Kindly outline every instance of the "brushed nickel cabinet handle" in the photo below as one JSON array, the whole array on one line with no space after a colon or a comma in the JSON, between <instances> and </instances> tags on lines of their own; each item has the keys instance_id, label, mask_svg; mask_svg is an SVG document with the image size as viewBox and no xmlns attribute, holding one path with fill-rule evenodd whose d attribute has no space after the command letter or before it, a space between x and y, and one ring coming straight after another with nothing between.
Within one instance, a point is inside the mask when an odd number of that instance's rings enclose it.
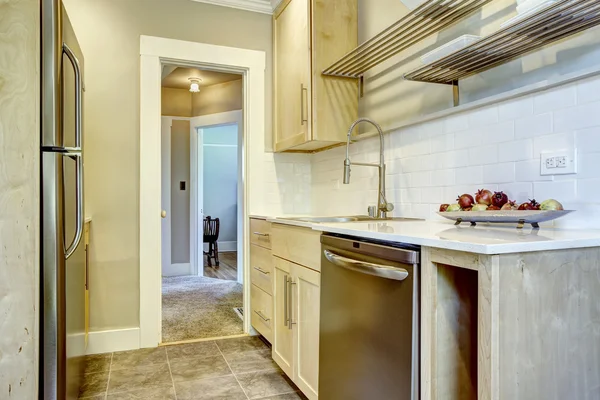
<instances>
[{"instance_id":1,"label":"brushed nickel cabinet handle","mask_svg":"<svg viewBox=\"0 0 600 400\"><path fill-rule=\"evenodd\" d=\"M265 322L269 322L271 320L265 316L264 315L262 312L258 311L255 310L254 312Z\"/></svg>"},{"instance_id":2,"label":"brushed nickel cabinet handle","mask_svg":"<svg viewBox=\"0 0 600 400\"><path fill-rule=\"evenodd\" d=\"M266 233L257 232L253 232L254 235L266 237L270 236L270 234Z\"/></svg>"},{"instance_id":3,"label":"brushed nickel cabinet handle","mask_svg":"<svg viewBox=\"0 0 600 400\"><path fill-rule=\"evenodd\" d=\"M306 112L306 117L305 115L305 98L304 94L306 91L306 99L308 99L308 88L303 86L305 84L301 84L300 96L301 102L301 125L304 125L305 122L308 122L308 115L307 117L308 112ZM306 108L308 108L308 104L307 106Z\"/></svg>"},{"instance_id":4,"label":"brushed nickel cabinet handle","mask_svg":"<svg viewBox=\"0 0 600 400\"><path fill-rule=\"evenodd\" d=\"M287 293L289 297L288 304L289 308L288 313L288 329L292 329L294 324L297 322L293 322L293 295L292 286L296 284L297 283L292 280L294 279L290 279L288 282L289 286Z\"/></svg>"},{"instance_id":5,"label":"brushed nickel cabinet handle","mask_svg":"<svg viewBox=\"0 0 600 400\"><path fill-rule=\"evenodd\" d=\"M252 267L256 270L262 273L263 274L267 275L271 273L268 271L263 270L262 268L258 267L254 266L256 267Z\"/></svg>"},{"instance_id":6,"label":"brushed nickel cabinet handle","mask_svg":"<svg viewBox=\"0 0 600 400\"><path fill-rule=\"evenodd\" d=\"M283 294L284 302L283 308L284 312L284 326L288 327L289 325L288 304L288 279L287 275L283 275L284 280L284 284L283 288L284 292Z\"/></svg>"}]
</instances>

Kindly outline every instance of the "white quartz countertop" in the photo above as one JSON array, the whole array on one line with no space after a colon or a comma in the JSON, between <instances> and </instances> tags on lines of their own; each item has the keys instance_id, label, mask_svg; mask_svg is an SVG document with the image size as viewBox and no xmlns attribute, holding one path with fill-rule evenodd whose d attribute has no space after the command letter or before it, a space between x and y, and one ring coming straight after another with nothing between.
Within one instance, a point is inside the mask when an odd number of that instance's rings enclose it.
<instances>
[{"instance_id":1,"label":"white quartz countertop","mask_svg":"<svg viewBox=\"0 0 600 400\"><path fill-rule=\"evenodd\" d=\"M306 227L319 231L393 242L397 242L483 254L501 254L590 247L600 246L600 230L578 229L562 229L547 227L541 227L538 231L527 226L520 230L514 225L493 225L482 224L472 227L467 224L456 226L451 222L439 221L399 221L324 223L311 223L273 218L267 218L271 222Z\"/></svg>"}]
</instances>

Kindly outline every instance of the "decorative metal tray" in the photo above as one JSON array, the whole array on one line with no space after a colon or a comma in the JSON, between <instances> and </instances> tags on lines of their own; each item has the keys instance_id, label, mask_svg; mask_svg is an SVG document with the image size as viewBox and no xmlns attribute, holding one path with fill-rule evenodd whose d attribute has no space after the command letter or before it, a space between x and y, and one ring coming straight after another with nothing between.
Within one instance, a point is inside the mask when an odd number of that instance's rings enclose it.
<instances>
[{"instance_id":1,"label":"decorative metal tray","mask_svg":"<svg viewBox=\"0 0 600 400\"><path fill-rule=\"evenodd\" d=\"M556 219L571 213L573 210L508 210L504 211L501 210L497 211L469 211L447 212L438 212L439 215L450 220L455 220L457 226L463 222L470 222L473 226L478 222L501 223L517 223L517 229L522 229L526 223L531 224L533 228L539 229L539 223Z\"/></svg>"}]
</instances>

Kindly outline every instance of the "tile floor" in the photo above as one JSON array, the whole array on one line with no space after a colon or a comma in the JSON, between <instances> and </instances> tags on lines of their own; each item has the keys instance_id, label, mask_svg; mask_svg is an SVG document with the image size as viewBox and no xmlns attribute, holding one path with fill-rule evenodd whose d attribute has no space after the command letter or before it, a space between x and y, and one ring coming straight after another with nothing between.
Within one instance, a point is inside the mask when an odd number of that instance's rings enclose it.
<instances>
[{"instance_id":1,"label":"tile floor","mask_svg":"<svg viewBox=\"0 0 600 400\"><path fill-rule=\"evenodd\" d=\"M80 399L97 400L127 400L131 399L162 400L268 399L275 400L306 399L271 359L271 349L258 337L243 337L146 349L89 356L86 359L86 371L80 393Z\"/></svg>"}]
</instances>

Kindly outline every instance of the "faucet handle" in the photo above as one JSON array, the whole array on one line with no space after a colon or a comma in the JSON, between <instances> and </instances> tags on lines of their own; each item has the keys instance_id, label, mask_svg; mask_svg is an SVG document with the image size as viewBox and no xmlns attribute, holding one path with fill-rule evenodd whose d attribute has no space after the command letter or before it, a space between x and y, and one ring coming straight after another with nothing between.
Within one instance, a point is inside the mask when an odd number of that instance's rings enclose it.
<instances>
[{"instance_id":1,"label":"faucet handle","mask_svg":"<svg viewBox=\"0 0 600 400\"><path fill-rule=\"evenodd\" d=\"M394 210L394 205L391 203L387 203L381 207L381 210L385 212L390 212Z\"/></svg>"}]
</instances>

